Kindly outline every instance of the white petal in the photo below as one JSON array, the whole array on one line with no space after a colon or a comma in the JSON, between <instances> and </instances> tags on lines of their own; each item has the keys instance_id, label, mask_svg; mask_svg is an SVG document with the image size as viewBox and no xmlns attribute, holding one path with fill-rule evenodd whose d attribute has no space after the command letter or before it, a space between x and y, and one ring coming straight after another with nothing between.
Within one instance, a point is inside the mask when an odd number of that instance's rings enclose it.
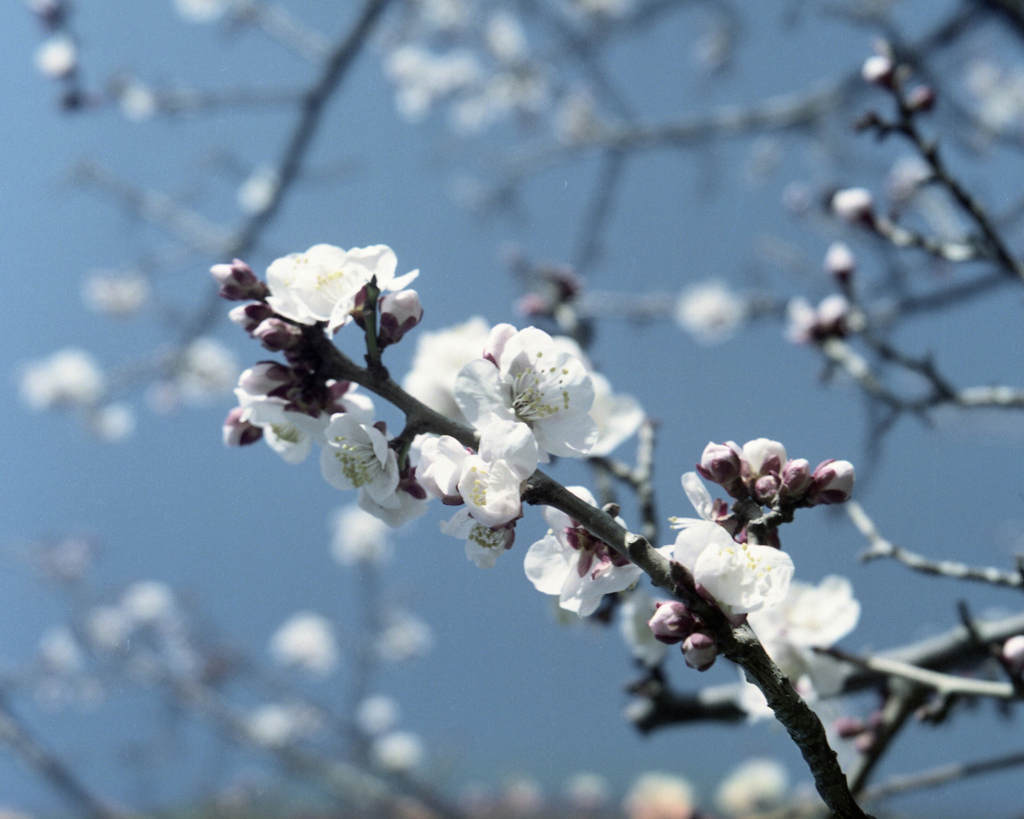
<instances>
[{"instance_id":1,"label":"white petal","mask_svg":"<svg viewBox=\"0 0 1024 819\"><path fill-rule=\"evenodd\" d=\"M551 533L531 546L524 559L524 568L526 575L538 591L551 595L560 595L566 578L570 572L575 574L579 555L577 551L561 544Z\"/></svg>"}]
</instances>

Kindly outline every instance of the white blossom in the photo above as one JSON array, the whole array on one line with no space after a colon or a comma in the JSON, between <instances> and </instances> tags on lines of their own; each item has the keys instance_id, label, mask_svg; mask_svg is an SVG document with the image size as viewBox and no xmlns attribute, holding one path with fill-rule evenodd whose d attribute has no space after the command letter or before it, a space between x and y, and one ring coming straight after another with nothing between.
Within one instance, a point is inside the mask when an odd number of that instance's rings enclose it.
<instances>
[{"instance_id":1,"label":"white blossom","mask_svg":"<svg viewBox=\"0 0 1024 819\"><path fill-rule=\"evenodd\" d=\"M638 588L627 594L619 607L620 634L635 658L651 669L657 666L663 661L669 646L657 639L648 623L654 615L656 608L655 602L645 590Z\"/></svg>"},{"instance_id":2,"label":"white blossom","mask_svg":"<svg viewBox=\"0 0 1024 819\"><path fill-rule=\"evenodd\" d=\"M267 269L266 279L271 292L266 303L280 315L302 324L328 323L327 332L332 333L349 321L358 294L373 276L380 290L399 291L418 275L417 270L396 279L397 260L393 251L383 244L346 251L332 245L318 244L303 253L294 253L276 260Z\"/></svg>"},{"instance_id":3,"label":"white blossom","mask_svg":"<svg viewBox=\"0 0 1024 819\"><path fill-rule=\"evenodd\" d=\"M94 357L87 351L75 348L65 348L44 359L30 362L23 367L19 385L21 397L33 409L49 409L65 407L93 406L101 397L105 388L105 377Z\"/></svg>"},{"instance_id":4,"label":"white blossom","mask_svg":"<svg viewBox=\"0 0 1024 819\"><path fill-rule=\"evenodd\" d=\"M462 369L456 381L455 397L466 418L475 426L482 427L494 417L523 422L530 427L542 451L555 455L578 457L587 454L597 439L597 426L588 414L594 399L593 383L582 362L577 358L560 350L549 335L532 326L518 332L512 325L503 324L493 328L485 350L485 358L472 361Z\"/></svg>"},{"instance_id":5,"label":"white blossom","mask_svg":"<svg viewBox=\"0 0 1024 819\"><path fill-rule=\"evenodd\" d=\"M477 357L485 345L490 332L490 325L480 316L443 330L419 334L410 370L403 380L403 388L426 405L445 416L460 421L465 420L455 400L454 391L456 379L461 368Z\"/></svg>"},{"instance_id":6,"label":"white blossom","mask_svg":"<svg viewBox=\"0 0 1024 819\"><path fill-rule=\"evenodd\" d=\"M381 768L390 772L399 773L407 773L417 768L422 764L425 754L423 744L417 735L406 731L395 731L377 738L371 746L371 752L374 762Z\"/></svg>"},{"instance_id":7,"label":"white blossom","mask_svg":"<svg viewBox=\"0 0 1024 819\"><path fill-rule=\"evenodd\" d=\"M722 342L733 336L746 319L748 311L746 302L731 291L725 283L717 279L692 285L682 291L676 300L674 312L676 323L699 342L708 345Z\"/></svg>"},{"instance_id":8,"label":"white blossom","mask_svg":"<svg viewBox=\"0 0 1024 819\"><path fill-rule=\"evenodd\" d=\"M389 559L393 550L389 538L389 527L384 522L357 506L348 506L335 511L331 519L330 527L332 531L331 553L336 561L345 566L359 564L375 565L384 563Z\"/></svg>"},{"instance_id":9,"label":"white blossom","mask_svg":"<svg viewBox=\"0 0 1024 819\"><path fill-rule=\"evenodd\" d=\"M124 592L121 599L121 608L135 626L147 626L173 616L177 609L173 591L167 584L157 581L140 581L129 586Z\"/></svg>"},{"instance_id":10,"label":"white blossom","mask_svg":"<svg viewBox=\"0 0 1024 819\"><path fill-rule=\"evenodd\" d=\"M629 819L691 819L695 810L695 790L688 780L671 774L656 772L642 774L633 785L623 802L623 809Z\"/></svg>"},{"instance_id":11,"label":"white blossom","mask_svg":"<svg viewBox=\"0 0 1024 819\"><path fill-rule=\"evenodd\" d=\"M333 486L339 489L364 489L377 503L382 503L397 491L399 474L396 452L389 447L386 436L374 426L364 423L349 413L334 414L324 433L326 443L321 454L321 468L324 478Z\"/></svg>"},{"instance_id":12,"label":"white blossom","mask_svg":"<svg viewBox=\"0 0 1024 819\"><path fill-rule=\"evenodd\" d=\"M775 760L764 758L756 758L743 761L719 786L715 795L715 805L728 816L743 817L767 811L779 806L785 797L789 787L789 778L786 769Z\"/></svg>"},{"instance_id":13,"label":"white blossom","mask_svg":"<svg viewBox=\"0 0 1024 819\"><path fill-rule=\"evenodd\" d=\"M199 24L210 23L222 16L231 3L231 0L174 0L174 6L177 13L186 21Z\"/></svg>"},{"instance_id":14,"label":"white blossom","mask_svg":"<svg viewBox=\"0 0 1024 819\"><path fill-rule=\"evenodd\" d=\"M69 76L76 71L78 64L78 50L73 38L64 33L56 33L47 38L38 48L35 55L35 62L37 70L43 75L52 79L61 79Z\"/></svg>"},{"instance_id":15,"label":"white blossom","mask_svg":"<svg viewBox=\"0 0 1024 819\"><path fill-rule=\"evenodd\" d=\"M188 344L178 357L175 383L182 398L188 403L201 405L229 393L239 377L239 368L235 354L221 342L214 338L206 336L200 336Z\"/></svg>"},{"instance_id":16,"label":"white blossom","mask_svg":"<svg viewBox=\"0 0 1024 819\"><path fill-rule=\"evenodd\" d=\"M524 567L527 576L538 591L551 595L559 595L559 607L576 613L581 617L589 616L596 610L605 594L621 591L631 586L642 575L642 570L592 535L577 522L561 511L550 507L545 507L544 514L550 528L546 536L532 545L525 556ZM566 487L584 502L596 506L596 500L585 487Z\"/></svg>"},{"instance_id":17,"label":"white blossom","mask_svg":"<svg viewBox=\"0 0 1024 819\"><path fill-rule=\"evenodd\" d=\"M709 592L728 616L737 616L781 602L787 594L794 569L791 558L784 552L769 546L737 543L727 531L711 519L712 499L696 473L689 472L683 475L683 487L702 519L675 519L673 525L681 528L674 547L673 558L689 570L697 583Z\"/></svg>"},{"instance_id":18,"label":"white blossom","mask_svg":"<svg viewBox=\"0 0 1024 819\"><path fill-rule=\"evenodd\" d=\"M357 725L364 734L371 736L379 736L392 730L399 720L400 712L399 705L393 698L383 695L372 695L362 700L355 709L354 719Z\"/></svg>"},{"instance_id":19,"label":"white blossom","mask_svg":"<svg viewBox=\"0 0 1024 819\"><path fill-rule=\"evenodd\" d=\"M321 615L311 612L300 612L295 614L282 624L272 637L270 643L270 651L276 662L286 667L296 667L321 677L325 677L333 671L338 663L338 651L332 626L329 620Z\"/></svg>"},{"instance_id":20,"label":"white blossom","mask_svg":"<svg viewBox=\"0 0 1024 819\"><path fill-rule=\"evenodd\" d=\"M96 271L87 276L82 285L82 299L87 308L96 313L121 318L135 316L148 302L151 295L151 288L148 280L140 271Z\"/></svg>"}]
</instances>

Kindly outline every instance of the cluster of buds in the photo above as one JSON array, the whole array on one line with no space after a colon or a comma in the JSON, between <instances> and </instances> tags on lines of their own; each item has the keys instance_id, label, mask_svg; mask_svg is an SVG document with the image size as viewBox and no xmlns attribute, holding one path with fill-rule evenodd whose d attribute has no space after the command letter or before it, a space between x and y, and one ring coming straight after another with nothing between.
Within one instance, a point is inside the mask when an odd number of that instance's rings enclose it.
<instances>
[{"instance_id":1,"label":"cluster of buds","mask_svg":"<svg viewBox=\"0 0 1024 819\"><path fill-rule=\"evenodd\" d=\"M655 615L647 622L653 634L658 641L669 645L679 644L687 665L699 671L705 671L713 665L718 653L718 648L713 638L701 629L702 623L683 603L676 601L657 601Z\"/></svg>"},{"instance_id":2,"label":"cluster of buds","mask_svg":"<svg viewBox=\"0 0 1024 819\"><path fill-rule=\"evenodd\" d=\"M841 503L850 498L855 478L854 466L848 461L831 459L823 461L812 471L806 459L788 459L785 448L781 443L762 438L749 442L742 447L730 441L723 444L711 442L706 446L696 470L705 479L721 486L727 493L738 501L751 499L759 505L785 512L800 507ZM739 522L728 511L723 500L715 500L711 517L735 533Z\"/></svg>"},{"instance_id":3,"label":"cluster of buds","mask_svg":"<svg viewBox=\"0 0 1024 819\"><path fill-rule=\"evenodd\" d=\"M851 329L851 307L849 302L843 295L834 294L825 298L816 308L802 298L792 299L787 308L787 338L795 344L820 343L830 338L842 338L847 336Z\"/></svg>"}]
</instances>

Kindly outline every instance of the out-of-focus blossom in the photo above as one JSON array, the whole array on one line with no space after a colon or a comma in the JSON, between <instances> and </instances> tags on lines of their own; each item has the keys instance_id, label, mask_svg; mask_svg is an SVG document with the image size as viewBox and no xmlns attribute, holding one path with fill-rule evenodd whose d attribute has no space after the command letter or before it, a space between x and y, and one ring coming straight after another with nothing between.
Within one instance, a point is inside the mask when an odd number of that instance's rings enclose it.
<instances>
[{"instance_id":1,"label":"out-of-focus blossom","mask_svg":"<svg viewBox=\"0 0 1024 819\"><path fill-rule=\"evenodd\" d=\"M708 345L722 342L733 336L746 319L748 309L745 301L734 293L724 282L713 280L693 285L683 290L676 300L674 314L677 324L699 342Z\"/></svg>"},{"instance_id":2,"label":"out-of-focus blossom","mask_svg":"<svg viewBox=\"0 0 1024 819\"><path fill-rule=\"evenodd\" d=\"M371 747L371 754L375 764L384 770L395 773L409 773L422 765L425 755L425 750L422 742L416 734L406 731L395 731L376 738Z\"/></svg>"},{"instance_id":3,"label":"out-of-focus blossom","mask_svg":"<svg viewBox=\"0 0 1024 819\"><path fill-rule=\"evenodd\" d=\"M628 819L691 819L695 812L695 792L689 781L680 777L665 773L652 772L642 775L634 784L625 798L623 807Z\"/></svg>"},{"instance_id":4,"label":"out-of-focus blossom","mask_svg":"<svg viewBox=\"0 0 1024 819\"><path fill-rule=\"evenodd\" d=\"M847 244L843 242L833 242L828 248L824 258L823 265L826 273L843 283L848 282L856 267L855 257Z\"/></svg>"},{"instance_id":5,"label":"out-of-focus blossom","mask_svg":"<svg viewBox=\"0 0 1024 819\"><path fill-rule=\"evenodd\" d=\"M666 644L658 640L648 624L656 611L655 601L643 589L637 588L625 595L619 608L620 632L624 640L634 657L649 668L657 667L663 660L667 652Z\"/></svg>"},{"instance_id":6,"label":"out-of-focus blossom","mask_svg":"<svg viewBox=\"0 0 1024 819\"><path fill-rule=\"evenodd\" d=\"M393 50L385 62L385 70L388 76L397 87L396 105L400 114L408 120L414 122L422 120L436 102L480 84L485 73L473 53L466 49L456 49L442 55L435 54L417 45L407 44Z\"/></svg>"},{"instance_id":7,"label":"out-of-focus blossom","mask_svg":"<svg viewBox=\"0 0 1024 819\"><path fill-rule=\"evenodd\" d=\"M597 811L606 807L610 801L610 789L607 780L598 774L583 772L572 775L566 780L563 791L566 800L572 809L583 812Z\"/></svg>"},{"instance_id":8,"label":"out-of-focus blossom","mask_svg":"<svg viewBox=\"0 0 1024 819\"><path fill-rule=\"evenodd\" d=\"M463 323L440 331L419 333L411 367L403 382L404 389L429 407L454 420L465 420L455 400L454 391L456 378L462 367L479 356L485 345L490 332L490 325L482 317L474 317Z\"/></svg>"},{"instance_id":9,"label":"out-of-focus blossom","mask_svg":"<svg viewBox=\"0 0 1024 819\"><path fill-rule=\"evenodd\" d=\"M534 327L518 331L510 325L502 324L492 329L482 359L473 360L461 370L456 380L455 399L465 416L474 426L483 427L494 417L525 423L530 427L542 451L555 455L577 457L587 454L597 439L597 426L588 414L594 399L593 383L582 362L559 349L548 334Z\"/></svg>"},{"instance_id":10,"label":"out-of-focus blossom","mask_svg":"<svg viewBox=\"0 0 1024 819\"><path fill-rule=\"evenodd\" d=\"M1002 656L1007 663L1012 673L1019 676L1024 672L1024 635L1016 635L1007 639L1002 648Z\"/></svg>"},{"instance_id":11,"label":"out-of-focus blossom","mask_svg":"<svg viewBox=\"0 0 1024 819\"><path fill-rule=\"evenodd\" d=\"M348 566L357 564L380 565L389 559L393 550L389 537L391 528L378 518L370 514L357 506L348 506L337 510L331 517L330 526L332 532L331 553L335 560L342 565Z\"/></svg>"},{"instance_id":12,"label":"out-of-focus blossom","mask_svg":"<svg viewBox=\"0 0 1024 819\"><path fill-rule=\"evenodd\" d=\"M274 200L279 186L279 175L276 166L265 164L258 165L239 188L236 197L239 208L246 214L259 214L266 210Z\"/></svg>"},{"instance_id":13,"label":"out-of-focus blossom","mask_svg":"<svg viewBox=\"0 0 1024 819\"><path fill-rule=\"evenodd\" d=\"M299 612L288 619L273 635L270 642L270 651L276 662L287 667L296 667L320 677L327 677L338 665L338 651L333 628L329 620L321 615L311 612Z\"/></svg>"},{"instance_id":14,"label":"out-of-focus blossom","mask_svg":"<svg viewBox=\"0 0 1024 819\"><path fill-rule=\"evenodd\" d=\"M473 8L468 0L418 0L419 12L423 20L430 29L443 32L451 32L465 27L472 20Z\"/></svg>"},{"instance_id":15,"label":"out-of-focus blossom","mask_svg":"<svg viewBox=\"0 0 1024 819\"><path fill-rule=\"evenodd\" d=\"M844 577L829 575L816 586L798 581L791 582L787 595L777 604L749 614L748 621L772 659L795 684L804 677L818 694L829 695L841 681L841 669L834 661L814 653L812 649L830 647L852 631L859 620L860 603L854 598L851 583Z\"/></svg>"},{"instance_id":16,"label":"out-of-focus blossom","mask_svg":"<svg viewBox=\"0 0 1024 819\"><path fill-rule=\"evenodd\" d=\"M826 297L816 309L801 297L792 299L787 306L787 321L786 338L793 343L802 344L822 341L830 337L844 337L849 331L850 305L846 298L838 293Z\"/></svg>"},{"instance_id":17,"label":"out-of-focus blossom","mask_svg":"<svg viewBox=\"0 0 1024 819\"><path fill-rule=\"evenodd\" d=\"M896 67L895 60L888 54L876 54L867 58L862 66L861 75L865 82L876 85L887 87L891 85Z\"/></svg>"},{"instance_id":18,"label":"out-of-focus blossom","mask_svg":"<svg viewBox=\"0 0 1024 819\"><path fill-rule=\"evenodd\" d=\"M391 608L386 613L386 621L376 640L376 649L381 658L394 663L425 655L433 647L433 633L428 625L407 611Z\"/></svg>"},{"instance_id":19,"label":"out-of-focus blossom","mask_svg":"<svg viewBox=\"0 0 1024 819\"><path fill-rule=\"evenodd\" d=\"M168 585L159 581L140 581L131 585L123 592L120 607L135 627L150 625L175 615L177 610L174 594Z\"/></svg>"},{"instance_id":20,"label":"out-of-focus blossom","mask_svg":"<svg viewBox=\"0 0 1024 819\"><path fill-rule=\"evenodd\" d=\"M532 545L526 555L524 565L526 574L537 590L550 595L558 595L560 607L585 618L596 610L604 595L624 590L634 584L643 571L602 541L597 539L575 520L559 510L545 506L543 515L551 528L546 536ZM597 505L593 495L584 487L568 487L569 491L590 505Z\"/></svg>"},{"instance_id":21,"label":"out-of-focus blossom","mask_svg":"<svg viewBox=\"0 0 1024 819\"><path fill-rule=\"evenodd\" d=\"M294 253L276 260L267 268L266 279L272 295L267 298L267 304L281 316L305 325L326 322L329 334L349 322L359 292L375 277L377 286L382 291L398 291L408 284L419 274L416 270L396 278L397 258L391 249L383 245L345 250L331 245L319 244L302 253Z\"/></svg>"},{"instance_id":22,"label":"out-of-focus blossom","mask_svg":"<svg viewBox=\"0 0 1024 819\"><path fill-rule=\"evenodd\" d=\"M533 778L522 774L518 774L509 778L503 785L501 796L502 807L514 816L527 816L539 813L544 805L544 796L540 784Z\"/></svg>"},{"instance_id":23,"label":"out-of-focus blossom","mask_svg":"<svg viewBox=\"0 0 1024 819\"><path fill-rule=\"evenodd\" d=\"M614 18L624 16L630 12L635 5L636 0L570 0L571 6L583 14L597 18Z\"/></svg>"},{"instance_id":24,"label":"out-of-focus blossom","mask_svg":"<svg viewBox=\"0 0 1024 819\"><path fill-rule=\"evenodd\" d=\"M354 714L355 723L363 733L369 736L379 736L392 730L399 720L400 714L399 704L392 698L384 695L373 695L366 698L359 703Z\"/></svg>"},{"instance_id":25,"label":"out-of-focus blossom","mask_svg":"<svg viewBox=\"0 0 1024 819\"><path fill-rule=\"evenodd\" d=\"M513 65L525 61L529 54L529 47L525 33L518 19L509 11L505 9L499 9L491 14L486 21L484 32L484 36L488 49L493 57L500 62Z\"/></svg>"},{"instance_id":26,"label":"out-of-focus blossom","mask_svg":"<svg viewBox=\"0 0 1024 819\"><path fill-rule=\"evenodd\" d=\"M173 0L174 7L179 16L191 23L203 24L212 22L220 18L231 4L232 0Z\"/></svg>"},{"instance_id":27,"label":"out-of-focus blossom","mask_svg":"<svg viewBox=\"0 0 1024 819\"><path fill-rule=\"evenodd\" d=\"M127 641L133 630L133 622L121 606L111 605L96 606L89 611L86 617L84 628L85 637L92 646L102 652L111 653L127 648Z\"/></svg>"},{"instance_id":28,"label":"out-of-focus blossom","mask_svg":"<svg viewBox=\"0 0 1024 819\"><path fill-rule=\"evenodd\" d=\"M874 203L872 195L866 188L848 188L836 191L831 198L831 208L836 215L848 222L856 223L870 220L873 216L874 210Z\"/></svg>"},{"instance_id":29,"label":"out-of-focus blossom","mask_svg":"<svg viewBox=\"0 0 1024 819\"><path fill-rule=\"evenodd\" d=\"M682 528L675 542L673 557L693 574L695 582L713 596L728 616L742 615L780 602L787 594L794 569L791 558L779 549L768 546L737 543L727 531L711 519L713 501L697 474L691 472L683 475L683 488L702 519L675 519L673 525Z\"/></svg>"},{"instance_id":30,"label":"out-of-focus blossom","mask_svg":"<svg viewBox=\"0 0 1024 819\"><path fill-rule=\"evenodd\" d=\"M78 50L74 39L66 33L60 32L52 35L43 42L38 48L35 55L35 64L38 71L45 76L54 79L61 79L71 76L78 68Z\"/></svg>"},{"instance_id":31,"label":"out-of-focus blossom","mask_svg":"<svg viewBox=\"0 0 1024 819\"><path fill-rule=\"evenodd\" d=\"M719 810L732 817L743 817L767 811L779 806L785 797L789 787L789 778L786 769L779 763L770 759L754 758L741 763L718 787L715 797L715 803Z\"/></svg>"},{"instance_id":32,"label":"out-of-focus blossom","mask_svg":"<svg viewBox=\"0 0 1024 819\"><path fill-rule=\"evenodd\" d=\"M145 307L151 296L151 289L148 279L139 271L112 272L97 271L87 276L82 285L82 299L87 308L96 313L121 318L134 316Z\"/></svg>"},{"instance_id":33,"label":"out-of-focus blossom","mask_svg":"<svg viewBox=\"0 0 1024 819\"><path fill-rule=\"evenodd\" d=\"M139 79L134 77L124 77L118 83L114 92L123 116L131 122L141 122L152 117L158 111L158 102L155 92L147 85Z\"/></svg>"},{"instance_id":34,"label":"out-of-focus blossom","mask_svg":"<svg viewBox=\"0 0 1024 819\"><path fill-rule=\"evenodd\" d=\"M104 405L90 410L86 416L86 424L89 430L101 440L107 443L116 443L130 437L134 432L136 425L135 413L128 404L119 402Z\"/></svg>"},{"instance_id":35,"label":"out-of-focus blossom","mask_svg":"<svg viewBox=\"0 0 1024 819\"><path fill-rule=\"evenodd\" d=\"M255 709L248 715L246 726L252 741L261 747L270 748L281 748L313 734L321 727L321 721L314 711L308 707L297 703L268 703Z\"/></svg>"},{"instance_id":36,"label":"out-of-focus blossom","mask_svg":"<svg viewBox=\"0 0 1024 819\"><path fill-rule=\"evenodd\" d=\"M84 668L85 656L80 644L70 629L64 625L52 627L46 630L40 639L37 652L39 661L47 673L62 676L67 676L79 673Z\"/></svg>"},{"instance_id":37,"label":"out-of-focus blossom","mask_svg":"<svg viewBox=\"0 0 1024 819\"><path fill-rule=\"evenodd\" d=\"M188 403L201 405L213 400L218 400L231 391L239 377L239 366L235 354L218 340L208 336L200 336L192 341L182 352L177 363L175 383L183 399Z\"/></svg>"},{"instance_id":38,"label":"out-of-focus blossom","mask_svg":"<svg viewBox=\"0 0 1024 819\"><path fill-rule=\"evenodd\" d=\"M31 407L38 410L71 407L86 407L94 405L100 400L105 388L105 377L94 357L87 351L75 348L65 348L54 353L47 358L27 363L23 368L19 383L21 398Z\"/></svg>"},{"instance_id":39,"label":"out-of-focus blossom","mask_svg":"<svg viewBox=\"0 0 1024 819\"><path fill-rule=\"evenodd\" d=\"M554 130L559 140L568 145L578 145L585 144L593 138L599 126L597 104L592 93L585 89L578 89L564 96L559 102L554 115Z\"/></svg>"}]
</instances>

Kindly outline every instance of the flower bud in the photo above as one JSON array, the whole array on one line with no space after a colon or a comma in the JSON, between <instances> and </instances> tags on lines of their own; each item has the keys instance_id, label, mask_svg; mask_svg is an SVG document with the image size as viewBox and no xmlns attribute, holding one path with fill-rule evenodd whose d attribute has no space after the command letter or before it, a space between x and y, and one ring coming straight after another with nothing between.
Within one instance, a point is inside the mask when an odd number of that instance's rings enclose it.
<instances>
[{"instance_id":1,"label":"flower bud","mask_svg":"<svg viewBox=\"0 0 1024 819\"><path fill-rule=\"evenodd\" d=\"M687 665L699 671L705 671L713 665L718 653L717 646L712 637L701 632L694 632L683 642L681 649Z\"/></svg>"},{"instance_id":2,"label":"flower bud","mask_svg":"<svg viewBox=\"0 0 1024 819\"><path fill-rule=\"evenodd\" d=\"M405 334L416 326L422 320L423 310L417 292L413 290L402 290L395 293L386 293L379 299L378 304L380 315L380 323L379 340L384 345L389 345L398 342Z\"/></svg>"},{"instance_id":3,"label":"flower bud","mask_svg":"<svg viewBox=\"0 0 1024 819\"><path fill-rule=\"evenodd\" d=\"M891 56L884 54L876 54L867 58L862 67L861 74L865 82L883 87L891 87L895 72L896 65Z\"/></svg>"},{"instance_id":4,"label":"flower bud","mask_svg":"<svg viewBox=\"0 0 1024 819\"><path fill-rule=\"evenodd\" d=\"M859 718L850 716L844 716L839 718L834 722L833 727L837 735L844 739L851 739L856 737L868 730L868 726L865 721Z\"/></svg>"},{"instance_id":5,"label":"flower bud","mask_svg":"<svg viewBox=\"0 0 1024 819\"><path fill-rule=\"evenodd\" d=\"M852 276L855 269L855 259L847 243L837 241L832 243L827 250L824 259L824 267L825 271L843 285L847 284Z\"/></svg>"},{"instance_id":6,"label":"flower bud","mask_svg":"<svg viewBox=\"0 0 1024 819\"><path fill-rule=\"evenodd\" d=\"M238 306L229 311L228 316L230 320L251 335L261 322L275 315L272 309L263 303L253 303Z\"/></svg>"},{"instance_id":7,"label":"flower bud","mask_svg":"<svg viewBox=\"0 0 1024 819\"><path fill-rule=\"evenodd\" d=\"M865 188L849 188L840 190L834 193L831 199L831 208L836 215L845 220L852 223L865 222L869 224L873 221L873 199L871 193Z\"/></svg>"},{"instance_id":8,"label":"flower bud","mask_svg":"<svg viewBox=\"0 0 1024 819\"><path fill-rule=\"evenodd\" d=\"M1004 644L1002 650L1002 656L1012 673L1017 676L1021 676L1024 671L1024 635L1017 635L1008 639Z\"/></svg>"},{"instance_id":9,"label":"flower bud","mask_svg":"<svg viewBox=\"0 0 1024 819\"><path fill-rule=\"evenodd\" d=\"M782 486L780 494L790 500L802 498L812 483L812 477L808 461L804 459L791 459L785 464L781 473Z\"/></svg>"},{"instance_id":10,"label":"flower bud","mask_svg":"<svg viewBox=\"0 0 1024 819\"><path fill-rule=\"evenodd\" d=\"M242 373L239 379L238 386L251 396L263 396L268 395L276 389L293 380L294 374L292 370L279 362L267 361L262 361Z\"/></svg>"},{"instance_id":11,"label":"flower bud","mask_svg":"<svg viewBox=\"0 0 1024 819\"><path fill-rule=\"evenodd\" d=\"M222 430L224 445L229 446L242 446L254 443L262 437L263 429L241 419L245 409L241 407L234 407L229 413L223 424Z\"/></svg>"},{"instance_id":12,"label":"flower bud","mask_svg":"<svg viewBox=\"0 0 1024 819\"><path fill-rule=\"evenodd\" d=\"M741 464L740 459L736 451L727 445L709 442L702 454L700 463L696 465L697 472L706 479L718 484L726 484L738 476L741 471Z\"/></svg>"},{"instance_id":13,"label":"flower bud","mask_svg":"<svg viewBox=\"0 0 1024 819\"><path fill-rule=\"evenodd\" d=\"M256 277L250 266L243 261L236 258L229 264L217 264L210 267L210 272L220 288L218 295L229 300L248 300L263 301L269 294L269 288Z\"/></svg>"},{"instance_id":14,"label":"flower bud","mask_svg":"<svg viewBox=\"0 0 1024 819\"><path fill-rule=\"evenodd\" d=\"M778 473L787 459L785 447L779 442L764 438L759 438L748 442L742 447L743 458L746 467L745 472L755 478L765 474Z\"/></svg>"},{"instance_id":15,"label":"flower bud","mask_svg":"<svg viewBox=\"0 0 1024 819\"><path fill-rule=\"evenodd\" d=\"M685 605L677 601L657 601L655 615L647 622L656 639L663 643L670 644L679 643L691 635L695 626L695 620Z\"/></svg>"},{"instance_id":16,"label":"flower bud","mask_svg":"<svg viewBox=\"0 0 1024 819\"><path fill-rule=\"evenodd\" d=\"M807 494L812 505L819 504L831 504L842 503L849 499L853 488L855 477L855 471L853 466L849 461L829 459L818 465L812 476L812 484Z\"/></svg>"},{"instance_id":17,"label":"flower bud","mask_svg":"<svg viewBox=\"0 0 1024 819\"><path fill-rule=\"evenodd\" d=\"M753 487L752 494L755 500L761 504L771 504L776 498L778 494L780 486L780 479L776 475L771 474L760 477L756 480Z\"/></svg>"},{"instance_id":18,"label":"flower bud","mask_svg":"<svg viewBox=\"0 0 1024 819\"><path fill-rule=\"evenodd\" d=\"M929 112L934 106L936 95L934 89L930 86L922 85L914 88L906 97L905 103L908 109L913 112Z\"/></svg>"},{"instance_id":19,"label":"flower bud","mask_svg":"<svg viewBox=\"0 0 1024 819\"><path fill-rule=\"evenodd\" d=\"M273 352L292 349L300 343L302 338L301 330L289 323L277 317L271 317L261 322L252 332L253 337L259 340L265 348Z\"/></svg>"}]
</instances>

